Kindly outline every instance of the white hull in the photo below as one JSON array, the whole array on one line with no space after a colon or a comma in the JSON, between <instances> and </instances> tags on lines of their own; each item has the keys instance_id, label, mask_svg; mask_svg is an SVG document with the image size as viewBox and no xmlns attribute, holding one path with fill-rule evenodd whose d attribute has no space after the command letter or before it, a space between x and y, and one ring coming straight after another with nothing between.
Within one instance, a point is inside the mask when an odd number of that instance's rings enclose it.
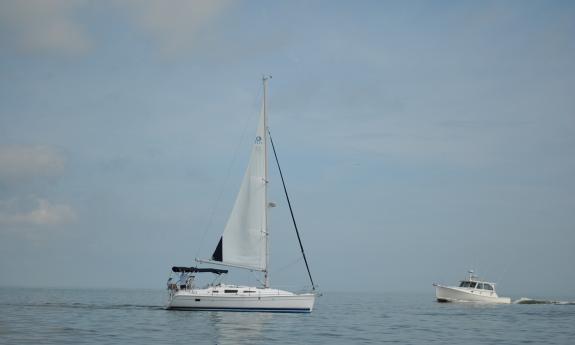
<instances>
[{"instance_id":1,"label":"white hull","mask_svg":"<svg viewBox=\"0 0 575 345\"><path fill-rule=\"evenodd\" d=\"M507 304L511 304L511 299L507 297L499 297L496 293L492 291L446 286L434 284L436 291L436 297L439 302L473 302L484 303Z\"/></svg>"},{"instance_id":2,"label":"white hull","mask_svg":"<svg viewBox=\"0 0 575 345\"><path fill-rule=\"evenodd\" d=\"M307 313L312 312L315 300L315 294L310 293L300 294L296 294L286 291L275 289L266 289L240 286L222 285L223 286L211 287L201 289L179 290L171 294L168 309L195 310L230 311L245 311L278 312ZM225 290L238 291L234 293L226 293ZM248 293L243 291L252 291Z\"/></svg>"}]
</instances>

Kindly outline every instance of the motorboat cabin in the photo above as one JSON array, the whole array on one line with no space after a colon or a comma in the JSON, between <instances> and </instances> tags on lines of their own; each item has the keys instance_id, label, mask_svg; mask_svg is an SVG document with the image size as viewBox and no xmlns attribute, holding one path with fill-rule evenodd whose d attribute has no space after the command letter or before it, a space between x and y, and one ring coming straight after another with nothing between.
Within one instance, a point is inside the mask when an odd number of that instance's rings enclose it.
<instances>
[{"instance_id":1,"label":"motorboat cabin","mask_svg":"<svg viewBox=\"0 0 575 345\"><path fill-rule=\"evenodd\" d=\"M482 290L494 291L494 283L482 282L472 281L462 280L464 281L460 281L460 283L459 287L466 288Z\"/></svg>"}]
</instances>

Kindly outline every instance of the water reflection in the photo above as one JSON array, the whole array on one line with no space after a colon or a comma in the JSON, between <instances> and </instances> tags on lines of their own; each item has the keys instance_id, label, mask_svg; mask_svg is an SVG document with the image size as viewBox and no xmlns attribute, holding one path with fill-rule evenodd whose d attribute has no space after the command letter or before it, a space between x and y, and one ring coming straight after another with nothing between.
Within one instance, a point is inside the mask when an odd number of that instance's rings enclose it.
<instances>
[{"instance_id":1,"label":"water reflection","mask_svg":"<svg viewBox=\"0 0 575 345\"><path fill-rule=\"evenodd\" d=\"M270 313L264 313L250 312L246 313L226 312L211 312L208 318L215 332L216 343L222 345L244 343L259 343L264 335L263 330L268 323L273 322L274 314Z\"/></svg>"}]
</instances>

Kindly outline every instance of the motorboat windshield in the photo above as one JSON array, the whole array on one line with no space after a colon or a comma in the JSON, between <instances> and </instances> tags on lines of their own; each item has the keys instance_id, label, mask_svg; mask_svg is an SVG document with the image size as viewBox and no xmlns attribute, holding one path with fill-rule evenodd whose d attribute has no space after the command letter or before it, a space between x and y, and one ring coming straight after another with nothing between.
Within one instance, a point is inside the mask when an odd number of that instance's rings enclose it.
<instances>
[{"instance_id":1,"label":"motorboat windshield","mask_svg":"<svg viewBox=\"0 0 575 345\"><path fill-rule=\"evenodd\" d=\"M492 283L483 282L467 281L460 281L460 283L459 287L466 288L478 289L483 290L487 290L494 291L494 284Z\"/></svg>"}]
</instances>

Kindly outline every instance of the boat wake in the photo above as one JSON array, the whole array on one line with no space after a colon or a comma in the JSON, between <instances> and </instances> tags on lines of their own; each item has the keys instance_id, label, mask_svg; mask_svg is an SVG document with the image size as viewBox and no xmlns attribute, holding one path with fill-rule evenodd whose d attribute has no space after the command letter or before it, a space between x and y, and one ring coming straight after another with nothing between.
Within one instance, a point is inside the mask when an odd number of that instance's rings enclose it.
<instances>
[{"instance_id":1,"label":"boat wake","mask_svg":"<svg viewBox=\"0 0 575 345\"><path fill-rule=\"evenodd\" d=\"M127 304L102 304L80 303L71 303L49 302L44 303L6 303L0 304L0 306L17 306L22 307L45 308L60 308L83 309L90 309L94 310L99 309L109 310L120 309L137 309L160 310L165 310L165 306L149 305Z\"/></svg>"},{"instance_id":2,"label":"boat wake","mask_svg":"<svg viewBox=\"0 0 575 345\"><path fill-rule=\"evenodd\" d=\"M513 302L513 304L545 304L564 305L575 305L575 302L567 301L544 300L533 299L523 297Z\"/></svg>"}]
</instances>

